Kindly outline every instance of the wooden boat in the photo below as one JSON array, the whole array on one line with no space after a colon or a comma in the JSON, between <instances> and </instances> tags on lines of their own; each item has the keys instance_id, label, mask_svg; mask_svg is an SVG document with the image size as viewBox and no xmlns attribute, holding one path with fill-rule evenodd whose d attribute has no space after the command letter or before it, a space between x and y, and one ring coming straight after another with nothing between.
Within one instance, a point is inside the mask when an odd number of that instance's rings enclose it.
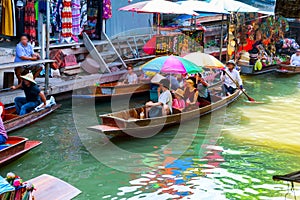
<instances>
[{"instance_id":1,"label":"wooden boat","mask_svg":"<svg viewBox=\"0 0 300 200\"><path fill-rule=\"evenodd\" d=\"M84 90L76 91L77 94L73 94L72 97L74 98L78 98L89 99L94 98L97 100L104 100L109 99L112 97L118 97L129 96L144 93L149 93L150 89L150 83L129 84L122 85L118 85L118 82L113 82L111 83L106 83L102 84L99 86L92 86L85 89ZM78 93L83 92L83 95Z\"/></svg>"},{"instance_id":2,"label":"wooden boat","mask_svg":"<svg viewBox=\"0 0 300 200\"><path fill-rule=\"evenodd\" d=\"M44 174L24 182L25 183L31 183L34 187L36 190L31 191L30 200L36 199L39 200L69 200L74 198L79 195L81 191L68 183L60 179L53 176L46 174ZM3 199L6 195L12 198L9 199L22 199L18 197L22 195L17 195L13 187L5 180L1 177L2 185L6 186L0 191L0 199ZM21 192L24 194L25 192L26 191Z\"/></svg>"},{"instance_id":3,"label":"wooden boat","mask_svg":"<svg viewBox=\"0 0 300 200\"><path fill-rule=\"evenodd\" d=\"M171 115L160 117L141 119L139 119L140 113L144 111L145 107L138 108L102 115L100 117L102 121L102 125L98 125L87 128L93 131L100 132L112 136L116 136L125 133L130 135L134 133L136 137L138 133L142 137L149 134L154 131L160 130L165 127L173 125L178 124L185 121L191 120L210 113L223 107L237 100L242 93L239 89L235 93L229 96L225 97L212 96L212 104L200 108L195 110L183 112L173 108L173 114Z\"/></svg>"},{"instance_id":4,"label":"wooden boat","mask_svg":"<svg viewBox=\"0 0 300 200\"><path fill-rule=\"evenodd\" d=\"M260 70L256 70L254 69L254 65L244 65L240 66L241 70L240 73L243 75L258 75L268 73L274 72L277 69L278 65L274 64L275 65L271 65L264 67Z\"/></svg>"},{"instance_id":5,"label":"wooden boat","mask_svg":"<svg viewBox=\"0 0 300 200\"><path fill-rule=\"evenodd\" d=\"M0 145L0 166L2 166L20 157L27 152L41 144L43 142L37 141L31 141L24 137L10 136L7 141L4 145Z\"/></svg>"},{"instance_id":6,"label":"wooden boat","mask_svg":"<svg viewBox=\"0 0 300 200\"><path fill-rule=\"evenodd\" d=\"M300 72L300 66L296 66L288 65L281 64L276 70L277 73L289 75L295 74L299 74Z\"/></svg>"},{"instance_id":7,"label":"wooden boat","mask_svg":"<svg viewBox=\"0 0 300 200\"><path fill-rule=\"evenodd\" d=\"M41 119L50 114L57 109L61 107L61 104L56 104L49 108L46 108L42 110L37 112L35 111L33 111L25 115L21 116L15 114L16 108L13 106L5 108L4 122L4 126L5 126L7 132L9 133L16 130L21 128L25 126L33 123Z\"/></svg>"}]
</instances>

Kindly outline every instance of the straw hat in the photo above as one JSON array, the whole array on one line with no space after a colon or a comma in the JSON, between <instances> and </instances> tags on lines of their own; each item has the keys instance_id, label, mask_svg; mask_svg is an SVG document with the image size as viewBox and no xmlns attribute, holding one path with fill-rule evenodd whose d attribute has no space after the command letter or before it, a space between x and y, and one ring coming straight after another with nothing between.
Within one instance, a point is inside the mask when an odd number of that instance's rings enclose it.
<instances>
[{"instance_id":1,"label":"straw hat","mask_svg":"<svg viewBox=\"0 0 300 200\"><path fill-rule=\"evenodd\" d=\"M33 74L31 73L29 73L23 76L21 76L21 78L31 82L35 84L36 84L35 79L34 81Z\"/></svg>"},{"instance_id":2,"label":"straw hat","mask_svg":"<svg viewBox=\"0 0 300 200\"><path fill-rule=\"evenodd\" d=\"M194 80L188 79L187 78L186 83L189 83L193 85L196 84L192 81Z\"/></svg>"},{"instance_id":3,"label":"straw hat","mask_svg":"<svg viewBox=\"0 0 300 200\"><path fill-rule=\"evenodd\" d=\"M184 91L183 90L178 88L174 93L174 94L179 96L183 98L184 98Z\"/></svg>"}]
</instances>

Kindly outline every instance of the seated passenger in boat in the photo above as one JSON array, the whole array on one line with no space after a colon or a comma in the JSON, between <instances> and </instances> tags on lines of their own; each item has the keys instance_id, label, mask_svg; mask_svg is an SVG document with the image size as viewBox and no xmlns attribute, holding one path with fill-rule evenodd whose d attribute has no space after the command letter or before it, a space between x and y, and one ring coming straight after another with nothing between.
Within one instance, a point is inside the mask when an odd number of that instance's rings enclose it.
<instances>
[{"instance_id":1,"label":"seated passenger in boat","mask_svg":"<svg viewBox=\"0 0 300 200\"><path fill-rule=\"evenodd\" d=\"M0 121L0 145L5 143L7 139L8 138L7 133L4 126L2 118L4 109L4 106L0 106L0 116L1 114ZM3 105L1 102L0 103Z\"/></svg>"},{"instance_id":2,"label":"seated passenger in boat","mask_svg":"<svg viewBox=\"0 0 300 200\"><path fill-rule=\"evenodd\" d=\"M184 92L183 90L178 88L174 93L175 99L173 100L172 107L178 110L183 111L185 108L185 100L183 99L184 97Z\"/></svg>"},{"instance_id":3,"label":"seated passenger in boat","mask_svg":"<svg viewBox=\"0 0 300 200\"><path fill-rule=\"evenodd\" d=\"M298 48L296 53L292 55L290 63L292 64L290 65L296 66L300 66L300 48L299 50Z\"/></svg>"},{"instance_id":4,"label":"seated passenger in boat","mask_svg":"<svg viewBox=\"0 0 300 200\"><path fill-rule=\"evenodd\" d=\"M232 94L236 91L237 87L239 86L240 89L243 89L243 85L242 80L240 76L240 73L235 69L236 65L234 61L232 60L231 60L226 63L227 68L222 72L221 79L223 83L223 91L224 95L228 96Z\"/></svg>"},{"instance_id":5,"label":"seated passenger in boat","mask_svg":"<svg viewBox=\"0 0 300 200\"><path fill-rule=\"evenodd\" d=\"M138 82L138 78L136 73L134 73L133 68L130 64L127 68L127 75L126 73L125 78L123 82L121 83L124 84L137 84Z\"/></svg>"},{"instance_id":6,"label":"seated passenger in boat","mask_svg":"<svg viewBox=\"0 0 300 200\"><path fill-rule=\"evenodd\" d=\"M172 113L172 95L169 89L170 85L170 81L167 79L163 79L158 83L160 83L160 87L158 89L158 102L154 103L155 102L150 101L146 103L146 117L149 117L149 110L154 107L161 107L162 111L162 115L164 116Z\"/></svg>"},{"instance_id":7,"label":"seated passenger in boat","mask_svg":"<svg viewBox=\"0 0 300 200\"><path fill-rule=\"evenodd\" d=\"M196 87L195 87L196 85L194 81L190 78L186 80L186 86L184 92L184 97L186 105L186 110L193 110L199 108L198 97L198 91Z\"/></svg>"},{"instance_id":8,"label":"seated passenger in boat","mask_svg":"<svg viewBox=\"0 0 300 200\"><path fill-rule=\"evenodd\" d=\"M0 115L3 121L4 121L5 112L5 108L3 103L1 101L0 104L0 110L2 110L2 113Z\"/></svg>"},{"instance_id":9,"label":"seated passenger in boat","mask_svg":"<svg viewBox=\"0 0 300 200\"><path fill-rule=\"evenodd\" d=\"M21 88L24 90L25 96L26 97L16 97L14 101L15 101L15 105L17 114L20 115L24 115L32 111L35 107L39 106L43 101L44 105L43 107L47 106L46 105L46 98L44 94L39 88L36 84L35 79L34 81L32 73L29 73L21 77L22 79L21 84L14 86L11 87L13 90Z\"/></svg>"},{"instance_id":10,"label":"seated passenger in boat","mask_svg":"<svg viewBox=\"0 0 300 200\"><path fill-rule=\"evenodd\" d=\"M208 90L209 84L203 79L201 74L199 73L195 75L196 81L199 96L198 97L198 102L200 103L200 107L202 107L210 104L211 102L210 94Z\"/></svg>"}]
</instances>

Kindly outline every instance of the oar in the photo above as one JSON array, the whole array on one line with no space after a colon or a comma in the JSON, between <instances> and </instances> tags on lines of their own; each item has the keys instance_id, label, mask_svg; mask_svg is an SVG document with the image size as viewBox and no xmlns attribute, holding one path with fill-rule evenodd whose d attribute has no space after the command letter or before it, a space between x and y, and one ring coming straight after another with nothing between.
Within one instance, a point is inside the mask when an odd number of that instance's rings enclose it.
<instances>
[{"instance_id":1,"label":"oar","mask_svg":"<svg viewBox=\"0 0 300 200\"><path fill-rule=\"evenodd\" d=\"M12 89L10 88L3 88L5 89L0 89L0 92L4 92L9 91Z\"/></svg>"},{"instance_id":2,"label":"oar","mask_svg":"<svg viewBox=\"0 0 300 200\"><path fill-rule=\"evenodd\" d=\"M256 102L254 98L252 98L242 89L240 89L243 93L248 99L248 101L252 102ZM226 70L224 70L228 77L236 84L239 89L240 86L238 84L230 75Z\"/></svg>"}]
</instances>

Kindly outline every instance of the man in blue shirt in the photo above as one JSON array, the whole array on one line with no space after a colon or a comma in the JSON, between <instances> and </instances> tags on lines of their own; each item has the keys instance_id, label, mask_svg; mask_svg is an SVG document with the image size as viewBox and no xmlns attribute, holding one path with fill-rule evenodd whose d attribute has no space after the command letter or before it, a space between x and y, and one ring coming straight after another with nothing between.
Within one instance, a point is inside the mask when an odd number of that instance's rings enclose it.
<instances>
[{"instance_id":1,"label":"man in blue shirt","mask_svg":"<svg viewBox=\"0 0 300 200\"><path fill-rule=\"evenodd\" d=\"M26 97L16 97L14 101L15 101L16 111L18 115L24 115L32 111L33 110L43 102L44 103L43 107L46 106L46 98L44 94L39 88L36 84L36 82L34 81L32 73L29 73L21 77L22 79L22 83L17 86L13 86L11 87L13 90L21 88L24 90L25 96Z\"/></svg>"},{"instance_id":2,"label":"man in blue shirt","mask_svg":"<svg viewBox=\"0 0 300 200\"><path fill-rule=\"evenodd\" d=\"M28 42L28 36L24 34L24 35L21 36L20 41L17 45L16 48L16 53L15 62L31 61L35 61L39 59L41 59L40 58L39 54L34 53L33 48ZM39 65L35 65L31 66L15 67L15 72L19 85L21 82L21 75L23 75L28 73L31 71L35 74L33 75L34 79L37 77L38 77L43 68Z\"/></svg>"}]
</instances>

